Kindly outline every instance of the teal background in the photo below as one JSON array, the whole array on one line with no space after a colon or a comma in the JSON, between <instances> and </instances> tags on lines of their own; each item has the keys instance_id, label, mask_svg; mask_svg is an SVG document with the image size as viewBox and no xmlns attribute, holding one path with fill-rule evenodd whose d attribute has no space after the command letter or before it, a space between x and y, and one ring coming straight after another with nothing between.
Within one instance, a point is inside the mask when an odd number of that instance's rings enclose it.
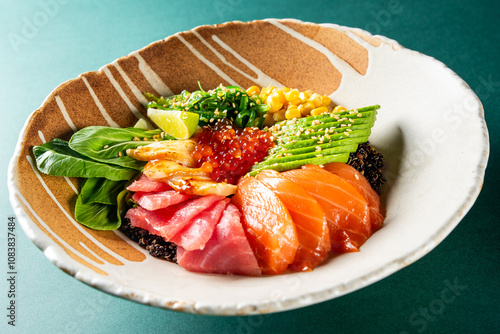
<instances>
[{"instance_id":1,"label":"teal background","mask_svg":"<svg viewBox=\"0 0 500 334\"><path fill-rule=\"evenodd\" d=\"M0 196L3 200L0 205L0 332L5 333L324 333L492 333L500 332L500 269L499 186L500 74L500 7L498 2L482 0L440 1L254 1L231 0L189 1L82 1L70 0L20 1L0 0L0 109L2 121ZM326 22L361 28L395 39L404 46L434 57L443 62L466 81L482 100L490 133L491 152L483 189L475 205L458 226L437 248L417 262L381 281L342 297L305 308L269 315L245 317L223 317L183 314L139 304L102 293L65 274L49 262L17 226L18 277L17 288L17 320L15 329L7 325L6 221L14 213L8 201L6 178L8 160L13 153L18 134L28 116L57 85L83 72L95 70L119 57L169 35L201 25L237 20L245 21L270 17L299 19L319 23ZM441 293L450 284L459 286L451 301ZM25 27L33 22L39 25L30 31Z\"/></svg>"}]
</instances>

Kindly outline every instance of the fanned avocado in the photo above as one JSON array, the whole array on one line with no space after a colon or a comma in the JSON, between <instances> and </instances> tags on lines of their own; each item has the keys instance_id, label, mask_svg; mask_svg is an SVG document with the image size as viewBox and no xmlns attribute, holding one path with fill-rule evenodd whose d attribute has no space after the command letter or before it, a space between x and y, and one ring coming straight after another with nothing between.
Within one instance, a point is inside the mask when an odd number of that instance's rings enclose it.
<instances>
[{"instance_id":1,"label":"fanned avocado","mask_svg":"<svg viewBox=\"0 0 500 334\"><path fill-rule=\"evenodd\" d=\"M270 130L275 137L276 146L270 150L269 155L262 161L252 167L250 175L256 175L260 170L271 169L282 171L298 168L306 164L314 164L318 165L333 162L347 162L349 154L356 151L358 144L367 142L376 118L377 111L381 106L375 105L367 107L308 117L281 122L274 125Z\"/></svg>"}]
</instances>

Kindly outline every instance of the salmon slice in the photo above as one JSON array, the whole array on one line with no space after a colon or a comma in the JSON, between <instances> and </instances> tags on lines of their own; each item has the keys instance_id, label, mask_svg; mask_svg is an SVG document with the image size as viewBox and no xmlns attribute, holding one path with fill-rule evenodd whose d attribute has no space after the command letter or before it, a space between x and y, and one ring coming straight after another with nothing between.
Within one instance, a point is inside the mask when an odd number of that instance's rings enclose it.
<instances>
[{"instance_id":1,"label":"salmon slice","mask_svg":"<svg viewBox=\"0 0 500 334\"><path fill-rule=\"evenodd\" d=\"M329 230L325 214L322 208L314 198L307 193L304 189L274 170L265 170L257 174L256 178L275 193L287 208L295 225L299 244L293 263L289 267L294 271L310 271L325 260L331 248Z\"/></svg>"},{"instance_id":2,"label":"salmon slice","mask_svg":"<svg viewBox=\"0 0 500 334\"><path fill-rule=\"evenodd\" d=\"M376 191L371 186L367 179L357 170L351 166L345 163L333 162L324 165L324 169L344 179L356 188L363 197L367 200L370 211L370 219L372 231L373 232L381 228L384 220L384 214L380 207L380 198Z\"/></svg>"},{"instance_id":3,"label":"salmon slice","mask_svg":"<svg viewBox=\"0 0 500 334\"><path fill-rule=\"evenodd\" d=\"M338 176L328 172L320 167L313 165L306 165L299 169L292 170L281 173L282 175L294 182L304 189L314 198L315 198L326 214L330 235L331 246L333 251L340 252L355 252L359 251L359 247L366 241L371 234L370 215L367 201L355 188L346 181Z\"/></svg>"},{"instance_id":4,"label":"salmon slice","mask_svg":"<svg viewBox=\"0 0 500 334\"><path fill-rule=\"evenodd\" d=\"M283 273L287 268L289 264L293 263L298 246L298 242L296 229L291 217L287 209L283 203L273 191L268 188L260 181L252 177L242 177L238 183L238 188L236 193L231 200L242 212L242 224L251 247L256 257L263 274L272 275Z\"/></svg>"}]
</instances>

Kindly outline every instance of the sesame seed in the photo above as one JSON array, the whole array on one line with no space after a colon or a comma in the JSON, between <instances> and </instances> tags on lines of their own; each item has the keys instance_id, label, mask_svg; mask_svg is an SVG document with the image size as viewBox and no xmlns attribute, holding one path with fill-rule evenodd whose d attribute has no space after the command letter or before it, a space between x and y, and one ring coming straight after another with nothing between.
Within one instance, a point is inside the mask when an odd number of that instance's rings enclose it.
<instances>
[{"instance_id":1,"label":"sesame seed","mask_svg":"<svg viewBox=\"0 0 500 334\"><path fill-rule=\"evenodd\" d=\"M344 135L349 136L349 134L346 130L344 133Z\"/></svg>"},{"instance_id":2,"label":"sesame seed","mask_svg":"<svg viewBox=\"0 0 500 334\"><path fill-rule=\"evenodd\" d=\"M232 104L233 108L236 108L236 106L234 102Z\"/></svg>"},{"instance_id":3,"label":"sesame seed","mask_svg":"<svg viewBox=\"0 0 500 334\"><path fill-rule=\"evenodd\" d=\"M121 157L122 156L122 152L118 152L118 156Z\"/></svg>"},{"instance_id":4,"label":"sesame seed","mask_svg":"<svg viewBox=\"0 0 500 334\"><path fill-rule=\"evenodd\" d=\"M214 122L214 118L212 118L208 121L211 123Z\"/></svg>"},{"instance_id":5,"label":"sesame seed","mask_svg":"<svg viewBox=\"0 0 500 334\"><path fill-rule=\"evenodd\" d=\"M317 154L316 157L322 157L324 155L320 154Z\"/></svg>"},{"instance_id":6,"label":"sesame seed","mask_svg":"<svg viewBox=\"0 0 500 334\"><path fill-rule=\"evenodd\" d=\"M324 137L328 138L326 139L331 139L331 137L327 132Z\"/></svg>"},{"instance_id":7,"label":"sesame seed","mask_svg":"<svg viewBox=\"0 0 500 334\"><path fill-rule=\"evenodd\" d=\"M354 120L353 119L349 119L350 124L351 123L354 123Z\"/></svg>"},{"instance_id":8,"label":"sesame seed","mask_svg":"<svg viewBox=\"0 0 500 334\"><path fill-rule=\"evenodd\" d=\"M356 174L354 175L357 180L359 180L359 176Z\"/></svg>"},{"instance_id":9,"label":"sesame seed","mask_svg":"<svg viewBox=\"0 0 500 334\"><path fill-rule=\"evenodd\" d=\"M103 149L107 149L109 146L110 145L105 145L104 144Z\"/></svg>"},{"instance_id":10,"label":"sesame seed","mask_svg":"<svg viewBox=\"0 0 500 334\"><path fill-rule=\"evenodd\" d=\"M317 151L321 151L321 147L320 146L316 146L315 149Z\"/></svg>"},{"instance_id":11,"label":"sesame seed","mask_svg":"<svg viewBox=\"0 0 500 334\"><path fill-rule=\"evenodd\" d=\"M362 115L363 114L359 113L358 112L357 117L362 117Z\"/></svg>"}]
</instances>

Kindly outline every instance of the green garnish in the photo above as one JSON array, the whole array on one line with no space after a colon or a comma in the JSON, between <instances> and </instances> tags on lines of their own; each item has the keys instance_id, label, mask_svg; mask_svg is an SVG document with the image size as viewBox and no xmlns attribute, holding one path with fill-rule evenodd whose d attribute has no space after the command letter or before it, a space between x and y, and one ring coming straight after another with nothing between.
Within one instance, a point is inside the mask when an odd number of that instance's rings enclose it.
<instances>
[{"instance_id":1,"label":"green garnish","mask_svg":"<svg viewBox=\"0 0 500 334\"><path fill-rule=\"evenodd\" d=\"M200 118L200 125L210 124L220 119L229 118L240 128L251 127L256 127L261 128L264 121L264 117L269 107L257 96L249 96L244 89L236 86L223 86L221 85L214 89L207 91L201 89L193 92L183 91L180 94L168 97L157 97L149 93L144 93L145 97L150 101L147 107L157 109L171 109L187 111L199 114Z\"/></svg>"}]
</instances>

